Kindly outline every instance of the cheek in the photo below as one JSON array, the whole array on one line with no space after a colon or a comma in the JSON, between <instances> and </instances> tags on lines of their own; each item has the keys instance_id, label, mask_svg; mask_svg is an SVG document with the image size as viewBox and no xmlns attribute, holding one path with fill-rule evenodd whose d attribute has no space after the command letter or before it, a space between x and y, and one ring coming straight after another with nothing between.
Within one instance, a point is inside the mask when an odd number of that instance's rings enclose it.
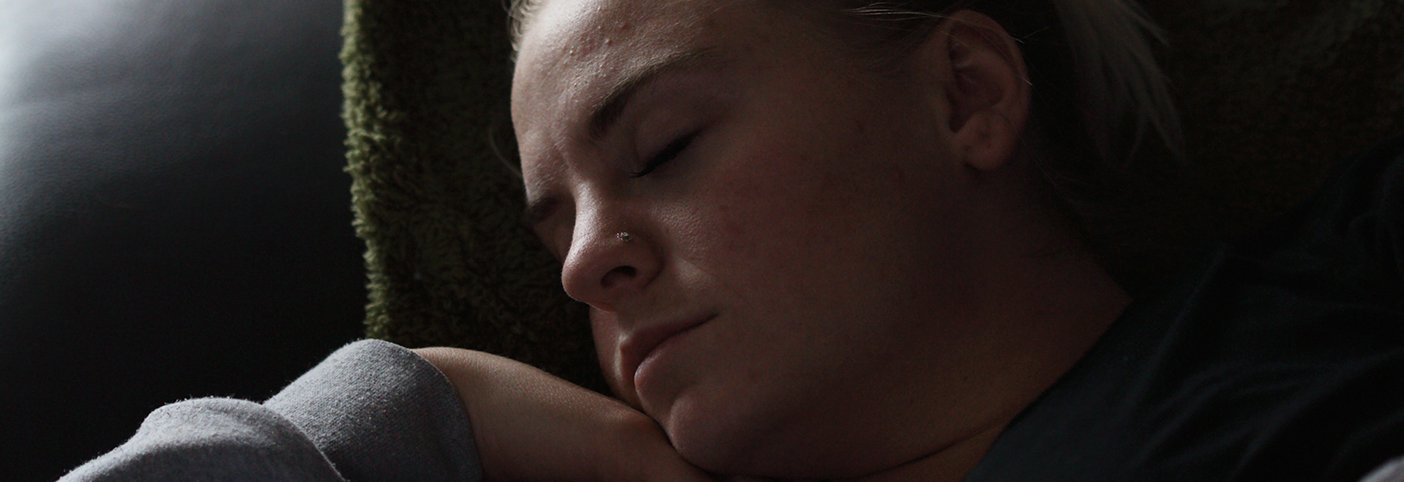
<instances>
[{"instance_id":1,"label":"cheek","mask_svg":"<svg viewBox=\"0 0 1404 482\"><path fill-rule=\"evenodd\" d=\"M787 270L793 267L782 257L777 257L774 249L777 244L786 244L797 250L805 246L793 246L794 242L811 243L821 229L808 221L825 211L823 196L816 195L822 190L815 186L829 182L814 178L813 160L806 154L781 148L770 151L756 152L741 162L753 168L736 171L721 184L727 188L716 190L707 217L713 236L711 244L716 251L708 254L729 264L742 263L780 263L763 268L771 270Z\"/></svg>"},{"instance_id":2,"label":"cheek","mask_svg":"<svg viewBox=\"0 0 1404 482\"><path fill-rule=\"evenodd\" d=\"M847 120L840 123L808 125L806 129L779 133L740 148L727 168L711 178L695 206L695 231L688 233L696 243L690 257L750 316L770 320L757 327L762 339L812 329L855 316L885 314L905 317L904 304L892 299L912 277L921 278L923 265L914 253L931 252L929 243L922 243L919 226L942 209L941 188L929 178L941 173L931 172L910 155L912 146L896 145L900 133L888 133L883 125ZM815 332L820 339L831 336Z\"/></svg>"},{"instance_id":3,"label":"cheek","mask_svg":"<svg viewBox=\"0 0 1404 482\"><path fill-rule=\"evenodd\" d=\"M698 203L697 213L686 234L693 247L687 257L690 267L712 280L709 284L724 291L730 300L757 309L787 311L780 306L836 291L835 279L844 277L842 257L855 251L853 233L862 229L864 207L856 200L858 187L852 177L825 165L824 160L789 146L778 146L772 150L754 151L754 157L743 161L754 167L719 179L705 200Z\"/></svg>"},{"instance_id":4,"label":"cheek","mask_svg":"<svg viewBox=\"0 0 1404 482\"><path fill-rule=\"evenodd\" d=\"M799 258L814 261L842 255L842 250L851 247L860 230L891 208L892 181L877 177L904 177L893 167L866 157L871 154L857 146L831 142L825 143L775 142L749 150L738 169L723 184L726 188L717 190L714 214L725 255L743 260L777 262L769 269L790 269Z\"/></svg>"},{"instance_id":5,"label":"cheek","mask_svg":"<svg viewBox=\"0 0 1404 482\"><path fill-rule=\"evenodd\" d=\"M801 260L798 253L807 253L811 260L842 254L836 251L853 245L858 232L878 218L896 215L902 192L907 190L909 159L895 157L927 150L913 148L912 122L899 121L906 113L878 107L853 95L836 97L835 92L855 92L860 88L848 78L821 82L807 82L797 78L784 91L751 93L758 98L745 113L737 113L742 126L722 135L728 142L727 150L714 158L727 159L724 166L710 174L703 189L695 192L699 223L707 226L700 239L714 251L704 254L747 263L770 261L769 269L788 269Z\"/></svg>"}]
</instances>

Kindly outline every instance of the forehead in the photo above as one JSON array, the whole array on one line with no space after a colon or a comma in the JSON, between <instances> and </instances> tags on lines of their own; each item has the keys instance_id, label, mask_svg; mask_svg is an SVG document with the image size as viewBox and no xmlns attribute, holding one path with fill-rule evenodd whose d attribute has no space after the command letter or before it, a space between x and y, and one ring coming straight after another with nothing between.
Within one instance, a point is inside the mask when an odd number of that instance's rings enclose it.
<instances>
[{"instance_id":1,"label":"forehead","mask_svg":"<svg viewBox=\"0 0 1404 482\"><path fill-rule=\"evenodd\" d=\"M604 78L624 67L644 63L696 42L711 22L709 12L714 13L719 0L543 0L524 31L514 77L513 95L514 103L530 104L540 96L582 85L588 81Z\"/></svg>"},{"instance_id":2,"label":"forehead","mask_svg":"<svg viewBox=\"0 0 1404 482\"><path fill-rule=\"evenodd\" d=\"M583 119L608 93L631 75L668 60L715 45L722 39L735 40L739 29L730 13L744 9L745 0L546 0L533 15L523 35L512 87L512 114L526 172L531 170L530 159L556 155L580 129Z\"/></svg>"}]
</instances>

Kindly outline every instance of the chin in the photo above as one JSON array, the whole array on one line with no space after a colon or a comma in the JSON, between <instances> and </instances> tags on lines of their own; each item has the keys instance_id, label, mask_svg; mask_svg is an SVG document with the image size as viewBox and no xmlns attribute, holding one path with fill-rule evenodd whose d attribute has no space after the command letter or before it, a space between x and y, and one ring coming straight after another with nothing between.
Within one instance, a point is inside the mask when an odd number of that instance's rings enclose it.
<instances>
[{"instance_id":1,"label":"chin","mask_svg":"<svg viewBox=\"0 0 1404 482\"><path fill-rule=\"evenodd\" d=\"M753 456L757 443L753 436L748 435L740 416L725 410L707 409L713 406L688 397L680 397L673 405L666 416L658 421L682 458L702 469L715 474L746 474L755 475L756 461Z\"/></svg>"},{"instance_id":2,"label":"chin","mask_svg":"<svg viewBox=\"0 0 1404 482\"><path fill-rule=\"evenodd\" d=\"M733 396L708 397L694 389L677 397L665 414L657 419L677 451L688 462L710 473L725 476L748 476L790 480L835 479L859 477L877 472L883 465L855 459L854 447L844 447L852 438L842 436L842 429L822 422L825 417L806 416L804 405L766 399L756 389L724 394Z\"/></svg>"},{"instance_id":3,"label":"chin","mask_svg":"<svg viewBox=\"0 0 1404 482\"><path fill-rule=\"evenodd\" d=\"M803 443L786 442L784 426L778 414L749 408L774 406L769 404L748 404L754 400L740 400L724 397L717 399L700 396L696 393L685 393L674 401L667 414L658 420L675 448L685 460L710 473L732 476L741 475L780 478L810 478L812 467L792 459L805 453Z\"/></svg>"}]
</instances>

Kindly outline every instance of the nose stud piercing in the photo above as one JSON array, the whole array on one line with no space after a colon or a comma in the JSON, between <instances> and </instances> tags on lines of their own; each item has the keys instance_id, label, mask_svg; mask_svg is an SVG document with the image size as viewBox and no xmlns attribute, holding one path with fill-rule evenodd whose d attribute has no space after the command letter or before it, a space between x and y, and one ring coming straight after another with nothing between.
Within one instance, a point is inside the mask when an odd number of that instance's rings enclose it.
<instances>
[{"instance_id":1,"label":"nose stud piercing","mask_svg":"<svg viewBox=\"0 0 1404 482\"><path fill-rule=\"evenodd\" d=\"M628 242L632 241L632 237L629 233L625 232L620 232L615 235L617 239L623 242Z\"/></svg>"}]
</instances>

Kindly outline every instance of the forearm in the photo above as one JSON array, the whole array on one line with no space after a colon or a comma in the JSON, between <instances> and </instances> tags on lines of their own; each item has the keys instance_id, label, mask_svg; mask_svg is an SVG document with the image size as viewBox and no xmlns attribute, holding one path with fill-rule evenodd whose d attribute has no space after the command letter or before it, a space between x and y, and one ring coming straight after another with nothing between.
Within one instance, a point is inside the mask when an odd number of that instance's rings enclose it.
<instances>
[{"instance_id":1,"label":"forearm","mask_svg":"<svg viewBox=\"0 0 1404 482\"><path fill-rule=\"evenodd\" d=\"M414 350L439 368L455 386L471 421L487 480L618 481L710 482L706 474L684 461L672 447L654 420L618 401L569 383L528 365L486 353L450 348L429 348Z\"/></svg>"}]
</instances>

